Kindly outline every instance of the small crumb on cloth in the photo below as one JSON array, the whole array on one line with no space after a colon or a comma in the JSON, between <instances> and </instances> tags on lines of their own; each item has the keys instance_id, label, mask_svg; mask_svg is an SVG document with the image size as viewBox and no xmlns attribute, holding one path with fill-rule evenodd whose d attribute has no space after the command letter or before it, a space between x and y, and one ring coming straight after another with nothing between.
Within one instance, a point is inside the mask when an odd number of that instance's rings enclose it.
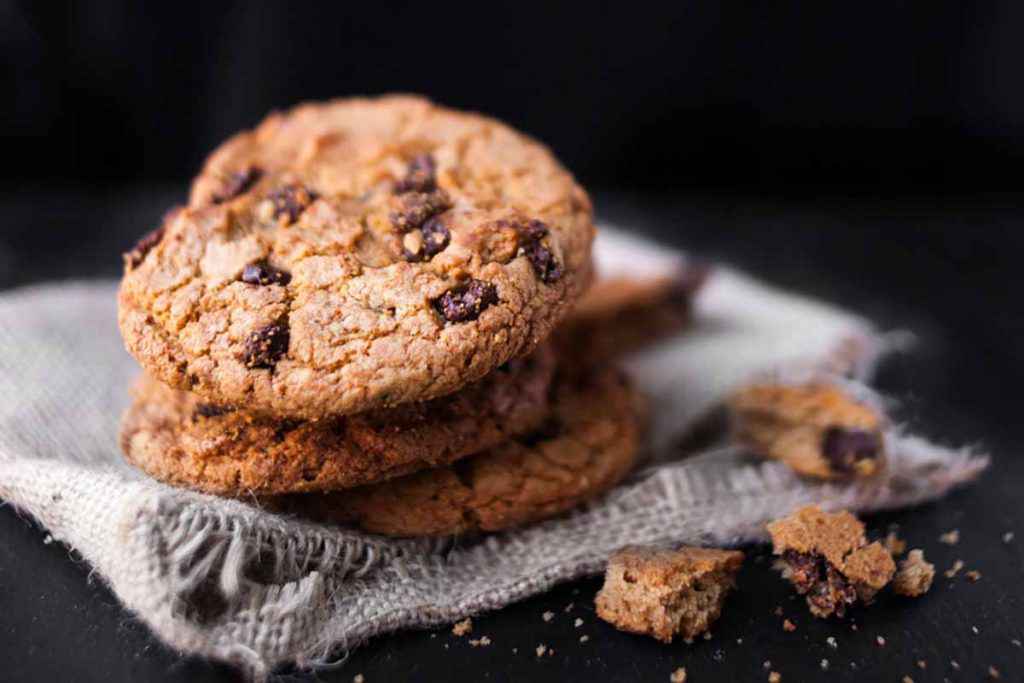
<instances>
[{"instance_id":1,"label":"small crumb on cloth","mask_svg":"<svg viewBox=\"0 0 1024 683\"><path fill-rule=\"evenodd\" d=\"M938 539L941 543L949 545L956 545L960 539L960 533L958 529L954 529L940 535Z\"/></svg>"},{"instance_id":2,"label":"small crumb on cloth","mask_svg":"<svg viewBox=\"0 0 1024 683\"><path fill-rule=\"evenodd\" d=\"M555 616L553 612L549 611L547 611L542 614L542 617L543 621L547 622L551 622Z\"/></svg>"},{"instance_id":3,"label":"small crumb on cloth","mask_svg":"<svg viewBox=\"0 0 1024 683\"><path fill-rule=\"evenodd\" d=\"M451 632L456 636L461 637L471 632L473 627L471 618L467 618L454 624Z\"/></svg>"},{"instance_id":4,"label":"small crumb on cloth","mask_svg":"<svg viewBox=\"0 0 1024 683\"><path fill-rule=\"evenodd\" d=\"M672 683L686 683L687 679L687 673L685 667L680 667L671 673L669 681Z\"/></svg>"}]
</instances>

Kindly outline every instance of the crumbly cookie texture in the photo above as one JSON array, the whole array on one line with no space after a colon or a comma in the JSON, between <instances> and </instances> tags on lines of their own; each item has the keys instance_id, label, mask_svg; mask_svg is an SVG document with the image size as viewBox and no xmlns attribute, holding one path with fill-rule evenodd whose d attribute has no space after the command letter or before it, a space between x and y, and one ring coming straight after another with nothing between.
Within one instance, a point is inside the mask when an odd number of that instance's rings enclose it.
<instances>
[{"instance_id":1,"label":"crumbly cookie texture","mask_svg":"<svg viewBox=\"0 0 1024 683\"><path fill-rule=\"evenodd\" d=\"M125 257L125 273L119 293L119 323L128 349L156 379L219 404L241 404L252 412L307 419L361 412L449 394L534 347L566 313L588 283L593 232L591 204L586 194L544 146L490 118L446 109L411 95L306 104L267 118L254 130L235 135L212 154L194 183L188 205L172 212Z\"/></svg>"},{"instance_id":2,"label":"crumbly cookie texture","mask_svg":"<svg viewBox=\"0 0 1024 683\"><path fill-rule=\"evenodd\" d=\"M784 462L800 475L835 480L875 476L884 467L885 457L883 429L885 420L873 407L857 401L837 386L824 383L803 384L756 384L743 388L731 397L729 405L734 440L754 454Z\"/></svg>"},{"instance_id":3,"label":"crumbly cookie texture","mask_svg":"<svg viewBox=\"0 0 1024 683\"><path fill-rule=\"evenodd\" d=\"M384 483L335 494L309 494L268 501L268 505L326 522L350 523L370 532L393 536L438 536L480 531L497 531L555 516L610 489L628 473L634 464L639 442L638 397L618 370L607 368L588 375L556 380L549 417L538 430L446 467L426 470Z\"/></svg>"},{"instance_id":4,"label":"crumbly cookie texture","mask_svg":"<svg viewBox=\"0 0 1024 683\"><path fill-rule=\"evenodd\" d=\"M693 301L709 275L708 267L692 265L680 269L676 274L653 277L614 277L597 280L584 294L569 317L552 335L562 355L585 367L606 362L655 343L685 328L690 318Z\"/></svg>"},{"instance_id":5,"label":"crumbly cookie texture","mask_svg":"<svg viewBox=\"0 0 1024 683\"><path fill-rule=\"evenodd\" d=\"M935 568L933 564L926 561L922 550L914 549L909 552L906 558L899 563L899 568L892 581L892 589L897 594L910 597L919 597L929 591L935 575Z\"/></svg>"},{"instance_id":6,"label":"crumbly cookie texture","mask_svg":"<svg viewBox=\"0 0 1024 683\"><path fill-rule=\"evenodd\" d=\"M770 523L767 527L773 543L774 554L780 556L779 564L783 574L806 599L811 613L819 617L844 616L847 607L858 601L869 604L880 590L888 584L895 572L895 565L891 556L879 542L867 543L863 524L849 512L825 513L815 505L798 510L790 516Z\"/></svg>"},{"instance_id":7,"label":"crumbly cookie texture","mask_svg":"<svg viewBox=\"0 0 1024 683\"><path fill-rule=\"evenodd\" d=\"M604 584L595 601L598 616L621 630L648 635L668 644L677 634L688 642L707 631L721 613L725 598L735 585L735 577L744 559L743 552L691 547L683 547L677 550L666 550L634 547L625 549L613 555L608 564Z\"/></svg>"},{"instance_id":8,"label":"crumbly cookie texture","mask_svg":"<svg viewBox=\"0 0 1024 683\"><path fill-rule=\"evenodd\" d=\"M478 382L448 396L355 415L326 418L317 421L283 420L254 415L241 408L214 406L189 393L175 390L143 375L134 390L135 400L122 421L121 444L127 460L161 481L220 495L243 496L343 489L393 478L427 467L447 464L538 428L549 415L548 395L555 368L555 357L548 345L542 345L532 355L511 361Z\"/></svg>"}]
</instances>

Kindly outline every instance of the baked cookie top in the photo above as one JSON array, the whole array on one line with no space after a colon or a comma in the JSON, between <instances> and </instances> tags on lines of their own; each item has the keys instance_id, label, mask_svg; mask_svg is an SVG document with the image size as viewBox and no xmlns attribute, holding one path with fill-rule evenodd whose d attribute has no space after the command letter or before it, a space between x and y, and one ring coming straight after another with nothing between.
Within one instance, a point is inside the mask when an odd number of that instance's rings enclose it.
<instances>
[{"instance_id":1,"label":"baked cookie top","mask_svg":"<svg viewBox=\"0 0 1024 683\"><path fill-rule=\"evenodd\" d=\"M606 368L584 376L556 379L549 417L540 429L448 466L425 470L386 482L337 493L290 496L267 504L323 522L351 523L366 531L393 536L437 536L482 531L498 531L555 516L610 489L627 475L636 461L639 439L638 396L618 370Z\"/></svg>"},{"instance_id":2,"label":"baked cookie top","mask_svg":"<svg viewBox=\"0 0 1024 683\"><path fill-rule=\"evenodd\" d=\"M444 397L348 416L340 416L311 421L270 418L249 413L240 407L215 406L190 393L172 389L143 374L133 389L135 400L122 420L121 445L128 461L161 481L210 493L240 497L341 489L381 481L427 467L447 464L538 428L549 415L549 393L556 363L548 345L542 345L530 355L510 361L480 381Z\"/></svg>"},{"instance_id":3,"label":"baked cookie top","mask_svg":"<svg viewBox=\"0 0 1024 683\"><path fill-rule=\"evenodd\" d=\"M593 231L591 204L586 194L544 146L488 117L445 109L415 96L391 96L301 105L285 113L272 114L255 129L232 137L211 155L193 185L188 205L168 213L162 225L126 255L126 270L119 296L120 326L128 349L156 379L222 404L241 404L251 411L296 418L349 414L448 394L534 347L566 312L588 282Z\"/></svg>"}]
</instances>

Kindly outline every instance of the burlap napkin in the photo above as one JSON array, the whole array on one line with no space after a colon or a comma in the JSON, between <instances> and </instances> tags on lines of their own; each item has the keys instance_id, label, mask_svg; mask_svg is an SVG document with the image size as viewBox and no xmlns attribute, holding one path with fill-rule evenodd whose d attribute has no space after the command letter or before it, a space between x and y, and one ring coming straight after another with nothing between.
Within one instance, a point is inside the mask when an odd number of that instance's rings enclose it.
<instances>
[{"instance_id":1,"label":"burlap napkin","mask_svg":"<svg viewBox=\"0 0 1024 683\"><path fill-rule=\"evenodd\" d=\"M863 510L909 505L937 497L976 476L988 462L983 456L941 448L898 432L890 433L891 458L888 473L872 483L837 485L804 482L779 463L757 463L726 447L681 460L676 443L736 385L760 373L841 372L863 381L890 344L869 323L828 306L771 289L729 269L719 268L699 297L693 329L627 361L628 370L654 400L648 465L607 497L569 516L513 532L477 538L440 541L391 540L276 516L251 505L177 490L144 478L122 463L115 434L130 380L139 370L122 348L115 321L115 282L72 283L25 288L0 297L0 497L36 519L89 562L123 602L173 648L235 662L259 677L281 664L323 665L371 636L401 628L437 625L509 604L565 580L600 571L608 555L626 544L738 544L763 539L763 523L807 502ZM606 227L599 240L598 259L602 273L657 271L684 257Z\"/></svg>"}]
</instances>

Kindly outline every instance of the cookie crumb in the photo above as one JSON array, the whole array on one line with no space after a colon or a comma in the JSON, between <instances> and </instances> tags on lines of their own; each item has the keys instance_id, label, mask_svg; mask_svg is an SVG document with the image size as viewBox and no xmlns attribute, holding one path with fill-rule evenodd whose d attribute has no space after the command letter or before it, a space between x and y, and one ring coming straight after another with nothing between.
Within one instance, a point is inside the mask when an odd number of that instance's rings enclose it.
<instances>
[{"instance_id":1,"label":"cookie crumb","mask_svg":"<svg viewBox=\"0 0 1024 683\"><path fill-rule=\"evenodd\" d=\"M539 644L536 648L536 657L542 657L547 651L547 647L543 644Z\"/></svg>"},{"instance_id":2,"label":"cookie crumb","mask_svg":"<svg viewBox=\"0 0 1024 683\"><path fill-rule=\"evenodd\" d=\"M48 533L49 534L46 534L43 540L44 545L49 545L53 543L54 539L52 535Z\"/></svg>"},{"instance_id":3,"label":"cookie crumb","mask_svg":"<svg viewBox=\"0 0 1024 683\"><path fill-rule=\"evenodd\" d=\"M768 676L768 683L781 683L782 679L781 674L775 671L771 671Z\"/></svg>"},{"instance_id":4,"label":"cookie crumb","mask_svg":"<svg viewBox=\"0 0 1024 683\"><path fill-rule=\"evenodd\" d=\"M796 630L796 626L793 622L786 618L783 623L783 630L787 632L793 632Z\"/></svg>"},{"instance_id":5,"label":"cookie crumb","mask_svg":"<svg viewBox=\"0 0 1024 683\"><path fill-rule=\"evenodd\" d=\"M571 612L575 605L574 602L570 602L564 609L563 611L566 613Z\"/></svg>"},{"instance_id":6,"label":"cookie crumb","mask_svg":"<svg viewBox=\"0 0 1024 683\"><path fill-rule=\"evenodd\" d=\"M927 670L927 662L924 660L918 660L916 663L918 667L919 668L923 670Z\"/></svg>"},{"instance_id":7,"label":"cookie crumb","mask_svg":"<svg viewBox=\"0 0 1024 683\"><path fill-rule=\"evenodd\" d=\"M976 582L981 579L982 575L979 571L975 570L970 570L965 573L965 577L971 582Z\"/></svg>"},{"instance_id":8,"label":"cookie crumb","mask_svg":"<svg viewBox=\"0 0 1024 683\"><path fill-rule=\"evenodd\" d=\"M838 644L835 638L831 636L826 639L826 642L830 648L834 649L838 649Z\"/></svg>"},{"instance_id":9,"label":"cookie crumb","mask_svg":"<svg viewBox=\"0 0 1024 683\"><path fill-rule=\"evenodd\" d=\"M920 549L914 549L900 562L898 570L891 585L895 594L911 597L919 597L930 590L935 574L935 566L925 560L923 553Z\"/></svg>"},{"instance_id":10,"label":"cookie crumb","mask_svg":"<svg viewBox=\"0 0 1024 683\"><path fill-rule=\"evenodd\" d=\"M941 543L949 545L956 545L960 539L960 534L958 529L953 529L940 535L938 539Z\"/></svg>"},{"instance_id":11,"label":"cookie crumb","mask_svg":"<svg viewBox=\"0 0 1024 683\"><path fill-rule=\"evenodd\" d=\"M776 616L782 616L783 614L783 610L781 606L776 606L776 607L772 613Z\"/></svg>"},{"instance_id":12,"label":"cookie crumb","mask_svg":"<svg viewBox=\"0 0 1024 683\"><path fill-rule=\"evenodd\" d=\"M902 683L914 683L913 679L909 676L906 675L901 679Z\"/></svg>"},{"instance_id":13,"label":"cookie crumb","mask_svg":"<svg viewBox=\"0 0 1024 683\"><path fill-rule=\"evenodd\" d=\"M1013 541L1015 536L1014 532L1005 532L1002 537L1002 542L1007 545Z\"/></svg>"},{"instance_id":14,"label":"cookie crumb","mask_svg":"<svg viewBox=\"0 0 1024 683\"><path fill-rule=\"evenodd\" d=\"M822 659L820 663L820 667L823 671L827 671L829 668L829 660L827 659Z\"/></svg>"},{"instance_id":15,"label":"cookie crumb","mask_svg":"<svg viewBox=\"0 0 1024 683\"><path fill-rule=\"evenodd\" d=\"M584 622L581 618L576 618L574 622L574 628L578 628L582 626Z\"/></svg>"},{"instance_id":16,"label":"cookie crumb","mask_svg":"<svg viewBox=\"0 0 1024 683\"><path fill-rule=\"evenodd\" d=\"M1000 671L994 666L990 665L988 668L988 676L990 679L997 680L1001 678Z\"/></svg>"},{"instance_id":17,"label":"cookie crumb","mask_svg":"<svg viewBox=\"0 0 1024 683\"><path fill-rule=\"evenodd\" d=\"M633 547L620 550L609 561L603 586L595 599L598 616L620 630L648 635L667 643L678 635L688 641L702 634L710 638L708 630L720 614L726 597L735 584L735 577L745 557L742 552L692 547L683 547L675 550Z\"/></svg>"},{"instance_id":18,"label":"cookie crumb","mask_svg":"<svg viewBox=\"0 0 1024 683\"><path fill-rule=\"evenodd\" d=\"M879 591L888 584L897 569L892 557L879 542L868 543L863 523L849 512L826 513L817 506L807 506L767 525L782 574L804 598L810 611L815 617L845 616L847 608L857 602L870 604Z\"/></svg>"},{"instance_id":19,"label":"cookie crumb","mask_svg":"<svg viewBox=\"0 0 1024 683\"><path fill-rule=\"evenodd\" d=\"M685 667L680 667L671 673L670 678L670 683L686 683L687 677L687 673Z\"/></svg>"},{"instance_id":20,"label":"cookie crumb","mask_svg":"<svg viewBox=\"0 0 1024 683\"><path fill-rule=\"evenodd\" d=\"M705 631L702 637L705 641L709 641L712 639L712 635L709 631Z\"/></svg>"},{"instance_id":21,"label":"cookie crumb","mask_svg":"<svg viewBox=\"0 0 1024 683\"><path fill-rule=\"evenodd\" d=\"M478 639L471 639L469 642L472 647L476 647L489 646L492 642L490 638L485 635Z\"/></svg>"},{"instance_id":22,"label":"cookie crumb","mask_svg":"<svg viewBox=\"0 0 1024 683\"><path fill-rule=\"evenodd\" d=\"M579 642L581 643L585 643L590 640L588 635L584 635L579 638Z\"/></svg>"},{"instance_id":23,"label":"cookie crumb","mask_svg":"<svg viewBox=\"0 0 1024 683\"><path fill-rule=\"evenodd\" d=\"M546 622L550 622L555 617L554 613L550 611L547 611L542 614L542 619Z\"/></svg>"},{"instance_id":24,"label":"cookie crumb","mask_svg":"<svg viewBox=\"0 0 1024 683\"><path fill-rule=\"evenodd\" d=\"M467 618L454 624L451 632L456 636L461 637L471 632L473 627L471 618Z\"/></svg>"},{"instance_id":25,"label":"cookie crumb","mask_svg":"<svg viewBox=\"0 0 1024 683\"><path fill-rule=\"evenodd\" d=\"M950 664L953 669L957 671L961 669L959 662L956 660L951 660Z\"/></svg>"},{"instance_id":26,"label":"cookie crumb","mask_svg":"<svg viewBox=\"0 0 1024 683\"><path fill-rule=\"evenodd\" d=\"M763 667L766 671L771 669L771 664L770 660L765 660L763 663Z\"/></svg>"},{"instance_id":27,"label":"cookie crumb","mask_svg":"<svg viewBox=\"0 0 1024 683\"><path fill-rule=\"evenodd\" d=\"M876 642L878 646L883 647L886 645L886 640L885 638L881 636L877 636L876 638Z\"/></svg>"},{"instance_id":28,"label":"cookie crumb","mask_svg":"<svg viewBox=\"0 0 1024 683\"><path fill-rule=\"evenodd\" d=\"M353 683L365 683L365 679L364 675L360 673L361 674L356 674L353 679Z\"/></svg>"},{"instance_id":29,"label":"cookie crumb","mask_svg":"<svg viewBox=\"0 0 1024 683\"><path fill-rule=\"evenodd\" d=\"M954 578L960 571L964 566L964 562L958 558L954 563L949 569L944 572L944 576L947 578Z\"/></svg>"},{"instance_id":30,"label":"cookie crumb","mask_svg":"<svg viewBox=\"0 0 1024 683\"><path fill-rule=\"evenodd\" d=\"M883 545L890 554L894 557L902 555L906 550L906 542L898 537L896 533L892 531L890 531L883 541Z\"/></svg>"}]
</instances>

